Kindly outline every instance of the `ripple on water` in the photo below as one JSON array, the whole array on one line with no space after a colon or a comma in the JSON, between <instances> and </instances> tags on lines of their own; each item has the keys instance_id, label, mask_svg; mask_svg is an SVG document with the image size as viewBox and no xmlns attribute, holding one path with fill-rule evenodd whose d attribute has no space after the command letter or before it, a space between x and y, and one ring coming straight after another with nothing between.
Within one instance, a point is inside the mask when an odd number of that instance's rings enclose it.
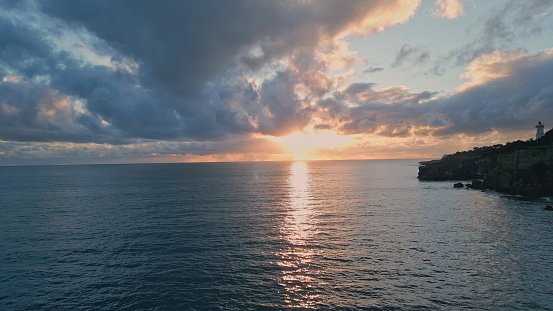
<instances>
[{"instance_id":1,"label":"ripple on water","mask_svg":"<svg viewBox=\"0 0 553 311\"><path fill-rule=\"evenodd\" d=\"M4 310L248 310L325 309L360 310L553 310L553 271L548 268L553 259L552 217L543 210L543 203L518 200L497 194L451 189L450 183L418 182L412 161L337 161L333 162L124 165L0 168L0 187L4 189L0 206L0 308Z\"/></svg>"}]
</instances>

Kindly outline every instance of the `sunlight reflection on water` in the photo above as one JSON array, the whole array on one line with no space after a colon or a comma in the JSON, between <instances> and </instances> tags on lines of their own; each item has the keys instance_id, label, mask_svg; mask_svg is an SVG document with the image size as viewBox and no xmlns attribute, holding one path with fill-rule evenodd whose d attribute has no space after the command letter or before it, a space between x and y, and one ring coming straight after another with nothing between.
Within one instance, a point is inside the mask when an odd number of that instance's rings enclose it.
<instances>
[{"instance_id":1,"label":"sunlight reflection on water","mask_svg":"<svg viewBox=\"0 0 553 311\"><path fill-rule=\"evenodd\" d=\"M546 310L553 310L553 268L553 214L542 209L549 202L520 200L495 193L452 188L452 182L420 182L416 179L417 167L412 161L344 161L122 165L14 167L0 167L0 310L294 310Z\"/></svg>"},{"instance_id":2,"label":"sunlight reflection on water","mask_svg":"<svg viewBox=\"0 0 553 311\"><path fill-rule=\"evenodd\" d=\"M313 199L310 190L309 166L304 162L293 162L290 168L289 183L289 206L280 229L281 235L289 243L279 254L280 260L276 263L282 268L282 275L278 283L284 287L284 302L291 307L309 308L317 305L320 296L313 289L318 283L316 278L317 272L312 266L313 257L317 255L317 251L313 246L314 235L317 234L317 212L314 208Z\"/></svg>"}]
</instances>

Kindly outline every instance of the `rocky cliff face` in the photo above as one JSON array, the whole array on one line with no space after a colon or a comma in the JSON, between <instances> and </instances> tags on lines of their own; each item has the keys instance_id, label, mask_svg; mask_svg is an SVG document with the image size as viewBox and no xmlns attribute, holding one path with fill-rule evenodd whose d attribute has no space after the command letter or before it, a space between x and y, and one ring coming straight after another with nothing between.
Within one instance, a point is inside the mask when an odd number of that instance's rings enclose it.
<instances>
[{"instance_id":1,"label":"rocky cliff face","mask_svg":"<svg viewBox=\"0 0 553 311\"><path fill-rule=\"evenodd\" d=\"M494 190L505 193L533 196L553 196L553 144L546 143L539 145L533 142L525 144L519 144L521 148L514 150L510 148L498 148L499 150L488 150L484 152L471 151L437 160L420 163L418 179L423 180L460 180L479 179L484 180L480 188Z\"/></svg>"},{"instance_id":2,"label":"rocky cliff face","mask_svg":"<svg viewBox=\"0 0 553 311\"><path fill-rule=\"evenodd\" d=\"M497 155L495 164L484 178L484 187L506 193L536 196L553 196L553 146L540 146Z\"/></svg>"}]
</instances>

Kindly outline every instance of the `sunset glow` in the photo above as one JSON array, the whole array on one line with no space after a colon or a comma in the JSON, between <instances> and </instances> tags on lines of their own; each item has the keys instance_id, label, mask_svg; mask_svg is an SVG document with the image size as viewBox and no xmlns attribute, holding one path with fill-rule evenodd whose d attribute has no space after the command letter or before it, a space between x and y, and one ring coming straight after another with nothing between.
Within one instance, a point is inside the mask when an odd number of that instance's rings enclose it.
<instances>
[{"instance_id":1,"label":"sunset glow","mask_svg":"<svg viewBox=\"0 0 553 311\"><path fill-rule=\"evenodd\" d=\"M517 310L528 308L544 310L553 304L548 288L553 288L551 224L553 189L553 0L0 0L0 304L7 310Z\"/></svg>"},{"instance_id":2,"label":"sunset glow","mask_svg":"<svg viewBox=\"0 0 553 311\"><path fill-rule=\"evenodd\" d=\"M293 154L295 160L309 160L309 153L312 153L321 148L333 148L345 146L352 140L352 137L339 135L333 131L327 130L315 131L311 129L303 132L297 132L281 137L268 137L269 139L282 145Z\"/></svg>"},{"instance_id":3,"label":"sunset glow","mask_svg":"<svg viewBox=\"0 0 553 311\"><path fill-rule=\"evenodd\" d=\"M535 124L541 120L548 131L553 124L553 48L550 38L553 22L553 1L374 0L370 1L266 1L248 0L233 2L178 1L166 3L98 0L89 2L28 0L0 2L0 48L0 87L0 165L171 162L252 161L439 157L466 148L533 138Z\"/></svg>"}]
</instances>

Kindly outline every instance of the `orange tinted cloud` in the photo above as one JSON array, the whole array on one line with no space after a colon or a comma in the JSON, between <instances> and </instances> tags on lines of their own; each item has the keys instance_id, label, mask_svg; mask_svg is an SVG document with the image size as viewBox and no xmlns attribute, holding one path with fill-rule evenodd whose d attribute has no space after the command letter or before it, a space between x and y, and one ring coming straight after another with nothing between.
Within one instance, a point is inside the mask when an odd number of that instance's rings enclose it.
<instances>
[{"instance_id":1,"label":"orange tinted cloud","mask_svg":"<svg viewBox=\"0 0 553 311\"><path fill-rule=\"evenodd\" d=\"M433 12L433 15L440 17L451 19L454 19L462 15L463 15L464 11L463 0L437 0L435 4L436 7Z\"/></svg>"}]
</instances>

